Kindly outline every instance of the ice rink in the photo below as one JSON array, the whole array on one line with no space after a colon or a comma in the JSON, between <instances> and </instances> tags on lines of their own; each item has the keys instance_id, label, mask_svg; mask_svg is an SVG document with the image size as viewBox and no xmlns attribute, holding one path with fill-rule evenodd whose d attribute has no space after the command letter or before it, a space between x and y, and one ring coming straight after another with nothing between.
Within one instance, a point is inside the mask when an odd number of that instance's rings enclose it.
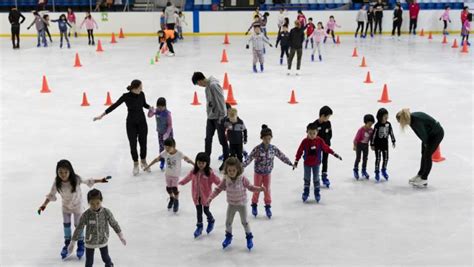
<instances>
[{"instance_id":1,"label":"ice rink","mask_svg":"<svg viewBox=\"0 0 474 267\"><path fill-rule=\"evenodd\" d=\"M1 76L1 133L0 266L84 266L84 259L72 258L63 263L59 254L64 242L60 196L40 216L36 212L54 182L56 162L62 159L70 160L76 172L86 178L113 175L111 183L95 185L104 195L103 205L113 212L128 242L124 248L111 228L109 251L115 266L446 266L473 266L473 193L472 189L473 91L473 50L465 55L450 47L455 35L448 36L448 44L441 44L441 36L435 35L431 41L424 37L403 35L400 41L387 36L357 40L350 36L342 36L339 46L329 41L322 48L323 62L310 62L310 49L303 51L302 76L286 76L286 66L279 66L279 49L267 47L265 73L252 74L251 50L245 50L246 37L230 36L231 45L223 46L223 37L189 37L175 45L176 57L162 57L155 65L149 64L157 50L157 38L125 38L113 46L105 36L101 38L105 52L97 53L84 37L72 40L72 49L60 49L57 36L50 48L36 48L36 38L22 38L21 50L12 50L10 39L0 38ZM224 73L228 73L238 105L239 114L249 130L249 141L245 148L249 153L259 142L260 127L265 122L273 131L273 142L293 161L299 144L305 136L306 125L316 119L321 106L328 105L334 110L332 148L343 157L343 162L331 157L329 163L330 189L322 189L322 201L317 205L312 194L308 203L302 203L303 177L302 163L295 171L276 159L272 176L273 216L271 220L264 217L263 194L260 200L258 218L248 217L256 245L250 253L246 248L244 231L237 217L234 221L234 240L230 248L222 250L226 205L225 192L212 202L211 209L216 219L216 230L195 240L193 234L196 222L190 184L181 188L179 214L168 212L164 174L155 165L150 172L134 177L125 128L126 108L124 104L99 122L91 119L103 112L106 93L110 91L113 102L122 94L133 79L141 79L148 104L156 106L157 97L165 97L172 115L177 148L193 159L204 147L206 117L204 88L193 86L190 78L195 70L223 81ZM375 114L380 107L387 107L397 141L397 147L390 150L389 181L376 183L373 178L374 154L370 151L368 169L372 177L367 182L351 177L355 154L352 150L352 141L366 113ZM446 161L435 163L426 189L414 189L407 182L418 171L421 154L421 142L409 127L403 133L395 119L396 112L406 107L414 111L424 111L440 121L446 133L440 149ZM159 154L155 118L148 120L148 162ZM218 169L221 150L215 135L211 167ZM378 103L384 83L388 85L390 104ZM47 77L52 93L40 94L43 74ZM91 107L80 107L83 92L87 93ZM83 68L73 68L75 52L80 55ZM194 90L198 94L201 106L191 106ZM229 63L220 63L223 47L227 50ZM291 91L295 89L297 105L288 104ZM253 164L245 170L246 176L253 182ZM363 84L368 70L375 83ZM97 266L104 266L97 250L94 259ZM192 167L183 162L183 178ZM363 55L369 67L359 67ZM88 188L83 184L84 207ZM359 57L351 57L354 47L358 49Z\"/></svg>"}]
</instances>

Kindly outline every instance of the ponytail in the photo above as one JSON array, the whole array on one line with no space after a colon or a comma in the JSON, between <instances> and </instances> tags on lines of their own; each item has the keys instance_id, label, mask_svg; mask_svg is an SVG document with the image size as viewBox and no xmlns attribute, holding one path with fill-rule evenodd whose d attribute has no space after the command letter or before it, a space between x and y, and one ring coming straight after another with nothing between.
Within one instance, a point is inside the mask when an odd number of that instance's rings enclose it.
<instances>
[{"instance_id":1,"label":"ponytail","mask_svg":"<svg viewBox=\"0 0 474 267\"><path fill-rule=\"evenodd\" d=\"M397 121L399 122L402 129L402 130L406 129L404 128L411 123L411 114L409 109L407 108L405 108L398 112L396 116Z\"/></svg>"},{"instance_id":2,"label":"ponytail","mask_svg":"<svg viewBox=\"0 0 474 267\"><path fill-rule=\"evenodd\" d=\"M127 86L127 90L130 91L139 87L141 87L139 86L143 83L139 80L133 80L129 86Z\"/></svg>"}]
</instances>

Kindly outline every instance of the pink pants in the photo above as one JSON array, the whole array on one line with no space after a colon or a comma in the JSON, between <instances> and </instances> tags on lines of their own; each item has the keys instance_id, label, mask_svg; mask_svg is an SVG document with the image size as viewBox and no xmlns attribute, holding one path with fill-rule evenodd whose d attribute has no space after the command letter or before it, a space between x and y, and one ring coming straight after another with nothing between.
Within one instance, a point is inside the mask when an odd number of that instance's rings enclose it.
<instances>
[{"instance_id":1,"label":"pink pants","mask_svg":"<svg viewBox=\"0 0 474 267\"><path fill-rule=\"evenodd\" d=\"M271 192L270 188L271 184L271 174L266 174L266 175L254 173L254 185L257 186L261 186L263 185L266 189L266 191L264 191L264 201L265 205L270 205L272 200L271 197ZM257 204L258 202L260 192L254 192L253 195L252 200L252 204Z\"/></svg>"}]
</instances>

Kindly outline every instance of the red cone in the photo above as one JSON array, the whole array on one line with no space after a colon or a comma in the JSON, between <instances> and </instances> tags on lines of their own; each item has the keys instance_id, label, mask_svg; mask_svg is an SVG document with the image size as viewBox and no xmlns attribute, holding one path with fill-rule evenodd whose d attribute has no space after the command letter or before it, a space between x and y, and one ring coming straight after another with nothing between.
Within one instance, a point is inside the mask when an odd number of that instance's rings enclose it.
<instances>
[{"instance_id":1,"label":"red cone","mask_svg":"<svg viewBox=\"0 0 474 267\"><path fill-rule=\"evenodd\" d=\"M445 34L443 38L442 44L447 44L447 38Z\"/></svg>"},{"instance_id":2,"label":"red cone","mask_svg":"<svg viewBox=\"0 0 474 267\"><path fill-rule=\"evenodd\" d=\"M438 145L438 147L434 153L433 153L432 157L432 161L436 162L440 162L445 160L445 158L441 156L440 148Z\"/></svg>"},{"instance_id":3,"label":"red cone","mask_svg":"<svg viewBox=\"0 0 474 267\"><path fill-rule=\"evenodd\" d=\"M74 67L82 67L78 53L76 53L75 58L75 63Z\"/></svg>"},{"instance_id":4,"label":"red cone","mask_svg":"<svg viewBox=\"0 0 474 267\"><path fill-rule=\"evenodd\" d=\"M364 83L373 83L372 79L371 81L370 71L368 71L366 77L366 81L365 79Z\"/></svg>"},{"instance_id":5,"label":"red cone","mask_svg":"<svg viewBox=\"0 0 474 267\"><path fill-rule=\"evenodd\" d=\"M125 38L122 28L120 28L119 37L120 38Z\"/></svg>"},{"instance_id":6,"label":"red cone","mask_svg":"<svg viewBox=\"0 0 474 267\"><path fill-rule=\"evenodd\" d=\"M90 106L89 102L88 101L86 93L84 91L83 96L83 98L81 106Z\"/></svg>"},{"instance_id":7,"label":"red cone","mask_svg":"<svg viewBox=\"0 0 474 267\"><path fill-rule=\"evenodd\" d=\"M360 67L367 67L365 59L365 56L364 56L361 63Z\"/></svg>"},{"instance_id":8,"label":"red cone","mask_svg":"<svg viewBox=\"0 0 474 267\"><path fill-rule=\"evenodd\" d=\"M290 100L288 103L291 104L297 104L298 102L296 101L295 92L296 91L292 90Z\"/></svg>"},{"instance_id":9,"label":"red cone","mask_svg":"<svg viewBox=\"0 0 474 267\"><path fill-rule=\"evenodd\" d=\"M224 76L223 89L226 90L229 88L229 83L227 71Z\"/></svg>"},{"instance_id":10,"label":"red cone","mask_svg":"<svg viewBox=\"0 0 474 267\"><path fill-rule=\"evenodd\" d=\"M198 96L197 97L197 93L195 90L194 94L193 103L192 101L191 105L201 105L201 103L199 103Z\"/></svg>"},{"instance_id":11,"label":"red cone","mask_svg":"<svg viewBox=\"0 0 474 267\"><path fill-rule=\"evenodd\" d=\"M112 31L111 42L113 44L117 43L115 36L115 33L113 32Z\"/></svg>"},{"instance_id":12,"label":"red cone","mask_svg":"<svg viewBox=\"0 0 474 267\"><path fill-rule=\"evenodd\" d=\"M357 48L354 48L353 52L352 57L358 57Z\"/></svg>"},{"instance_id":13,"label":"red cone","mask_svg":"<svg viewBox=\"0 0 474 267\"><path fill-rule=\"evenodd\" d=\"M41 93L49 93L51 92L49 88L47 80L45 75L43 75L42 88L40 92Z\"/></svg>"},{"instance_id":14,"label":"red cone","mask_svg":"<svg viewBox=\"0 0 474 267\"><path fill-rule=\"evenodd\" d=\"M227 54L225 49L223 49L221 61L221 63L227 63L228 61Z\"/></svg>"},{"instance_id":15,"label":"red cone","mask_svg":"<svg viewBox=\"0 0 474 267\"><path fill-rule=\"evenodd\" d=\"M237 105L237 102L235 98L234 98L232 86L233 85L229 84L228 92L227 96L226 103L229 103L231 105Z\"/></svg>"},{"instance_id":16,"label":"red cone","mask_svg":"<svg viewBox=\"0 0 474 267\"><path fill-rule=\"evenodd\" d=\"M228 34L227 33L225 34L224 43L222 44L230 44Z\"/></svg>"},{"instance_id":17,"label":"red cone","mask_svg":"<svg viewBox=\"0 0 474 267\"><path fill-rule=\"evenodd\" d=\"M102 47L101 40L98 40L98 43L96 51L99 52L103 52L104 51Z\"/></svg>"},{"instance_id":18,"label":"red cone","mask_svg":"<svg viewBox=\"0 0 474 267\"><path fill-rule=\"evenodd\" d=\"M111 99L110 92L107 92L107 94L106 101L104 105L107 106L109 106L113 104Z\"/></svg>"},{"instance_id":19,"label":"red cone","mask_svg":"<svg viewBox=\"0 0 474 267\"><path fill-rule=\"evenodd\" d=\"M451 47L454 48L458 48L459 47L457 43L457 41L455 38L453 44Z\"/></svg>"},{"instance_id":20,"label":"red cone","mask_svg":"<svg viewBox=\"0 0 474 267\"><path fill-rule=\"evenodd\" d=\"M383 103L388 103L392 101L389 98L388 93L388 89L386 84L384 84L382 95L380 100L378 100L378 102Z\"/></svg>"}]
</instances>

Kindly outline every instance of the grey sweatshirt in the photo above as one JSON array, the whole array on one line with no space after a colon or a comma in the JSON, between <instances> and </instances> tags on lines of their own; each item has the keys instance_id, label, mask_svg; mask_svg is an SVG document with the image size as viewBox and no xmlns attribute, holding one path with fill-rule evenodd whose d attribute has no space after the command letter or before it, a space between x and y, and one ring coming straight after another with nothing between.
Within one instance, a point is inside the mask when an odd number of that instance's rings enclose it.
<instances>
[{"instance_id":1,"label":"grey sweatshirt","mask_svg":"<svg viewBox=\"0 0 474 267\"><path fill-rule=\"evenodd\" d=\"M108 239L109 235L109 224L114 230L117 234L121 234L121 229L117 221L115 220L111 211L106 208L102 207L99 211L94 211L90 209L86 210L81 216L79 224L76 228L72 237L72 241L78 241L80 232L83 231L84 226L86 227L85 242L85 248L101 248L107 246Z\"/></svg>"},{"instance_id":2,"label":"grey sweatshirt","mask_svg":"<svg viewBox=\"0 0 474 267\"><path fill-rule=\"evenodd\" d=\"M253 33L251 37L249 39L247 43L247 44L252 43L253 50L262 51L264 48L264 43L270 44L269 40L261 33L259 34Z\"/></svg>"},{"instance_id":3,"label":"grey sweatshirt","mask_svg":"<svg viewBox=\"0 0 474 267\"><path fill-rule=\"evenodd\" d=\"M219 83L217 79L211 76L208 79L209 84L205 87L205 92L207 104L206 109L207 113L207 117L209 120L218 119L223 119L227 114L226 106L224 96L223 90Z\"/></svg>"},{"instance_id":4,"label":"grey sweatshirt","mask_svg":"<svg viewBox=\"0 0 474 267\"><path fill-rule=\"evenodd\" d=\"M165 23L169 24L176 23L176 17L174 15L177 10L177 8L173 5L172 5L165 8Z\"/></svg>"},{"instance_id":5,"label":"grey sweatshirt","mask_svg":"<svg viewBox=\"0 0 474 267\"><path fill-rule=\"evenodd\" d=\"M45 24L47 24L47 21L43 19L40 15L35 15L34 21L31 23L29 27L33 26L34 24L38 32L44 29L45 28Z\"/></svg>"},{"instance_id":6,"label":"grey sweatshirt","mask_svg":"<svg viewBox=\"0 0 474 267\"><path fill-rule=\"evenodd\" d=\"M359 10L357 14L357 18L356 21L361 22L366 22L367 20L367 11L365 10Z\"/></svg>"}]
</instances>

